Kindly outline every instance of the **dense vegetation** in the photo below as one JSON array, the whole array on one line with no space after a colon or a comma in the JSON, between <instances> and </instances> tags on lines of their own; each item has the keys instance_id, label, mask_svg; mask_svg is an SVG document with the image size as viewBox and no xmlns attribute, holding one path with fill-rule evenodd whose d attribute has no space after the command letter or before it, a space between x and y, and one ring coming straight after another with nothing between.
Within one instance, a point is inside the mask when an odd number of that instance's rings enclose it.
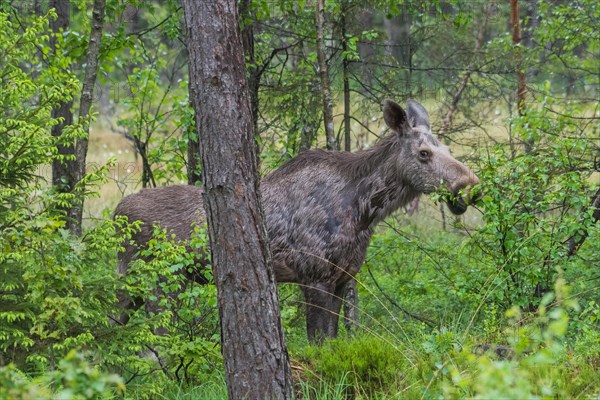
<instances>
[{"instance_id":1,"label":"dense vegetation","mask_svg":"<svg viewBox=\"0 0 600 400\"><path fill-rule=\"evenodd\" d=\"M595 1L520 1L522 40L515 42L509 5L457 0L407 3L340 1L325 2L327 58L333 96L337 145L344 142L342 116L348 114L352 150L369 146L379 134L379 104L385 97L400 100L415 97L427 105L439 135L479 175L481 201L461 219L450 218L437 203L438 195L422 200L416 213L400 213L378 228L358 280L360 323L319 347L307 345L301 293L293 285L280 285L281 312L299 398L570 398L597 396L600 391L600 304L598 284L600 260L599 187L599 94L600 8ZM225 398L215 287L186 281L174 272L193 267L194 256L158 227L147 253L155 256L151 262L136 261L126 278L115 273L116 251L136 226L110 216L118 199L140 187L178 183L199 172L187 154L195 145L193 113L188 102L187 59L181 6L176 1L154 2L108 0L93 114L97 117L90 138L90 157L104 152L101 144L120 136L135 160L118 157L88 165L86 176L68 191L53 185L47 174L52 163L74 159L63 150L87 135L78 121L51 135L52 127L64 122L52 112L63 102L80 98L91 19L91 1L72 1L70 29L56 34L49 23L58 16L41 1L2 4L0 14L0 398ZM304 148L325 146L313 3L255 1L247 10L241 25L253 28L254 52L246 55L250 79L258 83L256 119L263 171L269 172ZM116 292L157 300L165 310L155 314L136 310L126 325L119 324ZM77 236L66 229L65 210L85 199L83 235ZM190 246L202 250L208 243L206 231L198 226ZM526 97L518 97L520 78L525 77ZM343 95L350 95L351 107L344 107Z\"/></svg>"}]
</instances>

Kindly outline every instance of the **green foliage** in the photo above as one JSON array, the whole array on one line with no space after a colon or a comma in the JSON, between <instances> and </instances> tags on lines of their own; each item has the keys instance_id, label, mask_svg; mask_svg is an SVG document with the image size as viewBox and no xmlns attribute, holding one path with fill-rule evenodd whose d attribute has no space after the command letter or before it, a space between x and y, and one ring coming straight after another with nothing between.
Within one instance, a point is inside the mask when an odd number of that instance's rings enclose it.
<instances>
[{"instance_id":1,"label":"green foliage","mask_svg":"<svg viewBox=\"0 0 600 400\"><path fill-rule=\"evenodd\" d=\"M51 109L72 96L78 82L62 68L69 59L61 55L46 58L49 47L47 34L48 17L35 17L25 30L17 29L5 14L1 14L0 47L4 56L0 62L2 99L0 110L0 138L2 150L0 161L2 187L0 191L0 321L0 358L3 363L12 362L24 369L54 367L56 360L74 348L93 345L93 329L107 322L105 316L114 298L114 292L106 289L114 285L110 259L117 244L112 221L99 224L83 238L75 239L64 231L60 207L72 200L72 195L60 195L47 188L38 174L53 160L62 160L56 146L70 144L79 134L77 127L68 128L61 137L52 137L49 129L59 121L50 118ZM103 169L89 175L84 183L88 185L102 179Z\"/></svg>"},{"instance_id":2,"label":"green foliage","mask_svg":"<svg viewBox=\"0 0 600 400\"><path fill-rule=\"evenodd\" d=\"M159 7L149 3L142 6L140 12L145 9L156 18L164 17L164 23L159 30L148 30L149 34L126 40L129 51L127 55L120 54L116 60L127 86L117 100L122 108L117 124L125 129L123 134L133 142L135 148L142 158L142 182L144 186L155 186L159 183L166 184L181 183L186 180L185 171L188 136L194 133L193 113L189 105L187 81L184 74L187 61L181 45L178 41L178 32L174 24L182 23L178 17L182 12L173 1L169 1L165 7Z\"/></svg>"},{"instance_id":3,"label":"green foliage","mask_svg":"<svg viewBox=\"0 0 600 400\"><path fill-rule=\"evenodd\" d=\"M8 14L0 13L0 78L0 149L0 184L3 194L2 208L6 206L4 198L18 198L8 189L22 186L36 178L37 167L59 157L55 146L69 144L79 135L75 128L68 129L62 137L51 137L48 130L59 122L50 117L51 110L62 102L71 99L78 86L78 81L63 68L69 59L60 55L50 58L44 57L49 53L48 18L55 16L51 11L48 16L33 18L30 24L22 32L9 18Z\"/></svg>"},{"instance_id":4,"label":"green foliage","mask_svg":"<svg viewBox=\"0 0 600 400\"><path fill-rule=\"evenodd\" d=\"M60 399L70 400L85 399L97 399L111 397L125 392L125 387L120 378L116 375L105 373L94 367L79 353L71 350L58 364L56 370L32 379L30 379L13 365L6 367L0 367L0 398L9 399Z\"/></svg>"},{"instance_id":5,"label":"green foliage","mask_svg":"<svg viewBox=\"0 0 600 400\"><path fill-rule=\"evenodd\" d=\"M191 249L205 254L209 239L204 227L196 227L188 243L177 241L164 230L156 227L147 247L140 251L141 258L131 264L127 274L121 278L120 291L134 299L145 299L146 305L136 310L115 310L115 312L126 312L130 314L127 324L115 328L113 334L117 335L119 349L110 349L105 356L106 363L115 367L125 376L132 379L132 384L137 386L136 392L144 397L162 393L170 386L169 381L184 382L189 385L203 382L203 377L212 374L216 366L222 362L218 344L219 338L217 326L216 290L214 285L202 284L194 281L193 277L200 277L207 281L213 280L209 265L197 266L198 260ZM159 359L160 369L156 370L154 362L146 357L139 357L140 354L150 354ZM147 375L155 377L155 379L142 378Z\"/></svg>"},{"instance_id":6,"label":"green foliage","mask_svg":"<svg viewBox=\"0 0 600 400\"><path fill-rule=\"evenodd\" d=\"M571 316L578 308L577 303L569 297L569 289L562 280L558 280L554 292L545 296L535 316L530 320L524 320L520 310L517 306L506 313L509 319L505 334L514 353L505 359L499 359L492 352L477 356L466 351L454 354L454 362L450 364L452 378L444 383L444 392L451 397L467 395L474 398L570 398L597 392L598 388L594 367L573 358L565 339L569 328Z\"/></svg>"},{"instance_id":7,"label":"green foliage","mask_svg":"<svg viewBox=\"0 0 600 400\"><path fill-rule=\"evenodd\" d=\"M486 281L479 282L487 291L486 296L507 306L515 304L525 307L538 302L542 295L554 282L558 271L580 267L580 260L568 256L566 242L570 237L594 230L591 209L584 213L583 209L589 202L589 180L592 163L586 154L589 143L586 131L569 119L552 117L549 113L550 99L544 98L537 104L529 108L524 116L513 121L515 134L527 141L532 139L536 147L529 153L519 153L514 156L500 147L493 148L488 153L480 175L482 182L483 203L485 207L484 225L473 238L474 247L481 266L488 265L494 268Z\"/></svg>"}]
</instances>

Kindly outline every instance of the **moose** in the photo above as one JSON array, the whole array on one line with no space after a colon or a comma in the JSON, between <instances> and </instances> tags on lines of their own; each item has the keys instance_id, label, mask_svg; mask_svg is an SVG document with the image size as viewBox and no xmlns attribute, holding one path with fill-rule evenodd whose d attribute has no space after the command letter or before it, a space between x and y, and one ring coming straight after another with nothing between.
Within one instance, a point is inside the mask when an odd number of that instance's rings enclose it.
<instances>
[{"instance_id":1,"label":"moose","mask_svg":"<svg viewBox=\"0 0 600 400\"><path fill-rule=\"evenodd\" d=\"M432 133L428 113L421 104L411 99L407 104L407 111L390 99L383 102L383 118L390 132L371 148L354 152L333 152L317 149L302 152L265 177L260 186L272 256L272 264L277 282L294 282L302 287L306 304L306 323L308 339L313 342L336 336L344 286L350 280L354 278L363 263L374 228L379 222L420 195L431 193L443 187L450 193L446 201L451 212L457 215L464 213L476 196L472 190L479 182L477 176L466 166L451 155L447 146L443 145ZM141 230L133 235L131 243L124 243L124 251L119 254L118 272L125 275L129 263L151 238L153 225L157 224L174 234L177 239L186 240L193 231L193 225L204 218L202 187L180 185L146 189L123 198L114 214L127 216L129 221L142 221ZM132 305L127 301L123 301L123 306Z\"/></svg>"}]
</instances>

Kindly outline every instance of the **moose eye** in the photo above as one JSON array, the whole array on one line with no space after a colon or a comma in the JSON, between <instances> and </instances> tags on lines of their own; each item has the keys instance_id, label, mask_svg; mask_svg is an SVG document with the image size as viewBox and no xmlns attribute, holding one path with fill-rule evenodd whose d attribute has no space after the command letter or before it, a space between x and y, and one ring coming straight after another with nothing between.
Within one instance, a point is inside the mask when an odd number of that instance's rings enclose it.
<instances>
[{"instance_id":1,"label":"moose eye","mask_svg":"<svg viewBox=\"0 0 600 400\"><path fill-rule=\"evenodd\" d=\"M422 159L427 159L431 156L430 155L429 151L425 150L421 150L419 153L419 157Z\"/></svg>"}]
</instances>

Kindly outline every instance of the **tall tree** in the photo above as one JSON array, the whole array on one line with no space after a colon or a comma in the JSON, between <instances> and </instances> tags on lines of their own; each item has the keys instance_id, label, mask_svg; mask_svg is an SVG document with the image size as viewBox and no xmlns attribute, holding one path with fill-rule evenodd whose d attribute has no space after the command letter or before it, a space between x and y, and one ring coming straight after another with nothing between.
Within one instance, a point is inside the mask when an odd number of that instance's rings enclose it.
<instances>
[{"instance_id":1,"label":"tall tree","mask_svg":"<svg viewBox=\"0 0 600 400\"><path fill-rule=\"evenodd\" d=\"M200 142L204 188L204 196L221 324L221 337L229 399L291 398L293 394L290 367L279 313L278 298L270 256L260 197L256 149L243 50L235 0L215 2L184 0L183 4L187 29L191 93L196 115L198 133L203 133Z\"/></svg>"},{"instance_id":2,"label":"tall tree","mask_svg":"<svg viewBox=\"0 0 600 400\"><path fill-rule=\"evenodd\" d=\"M328 150L335 150L338 148L334 131L333 112L333 105L325 46L324 31L325 19L324 4L324 0L316 0L316 10L315 15L317 38L316 44L318 65L321 82L321 87L323 107L323 113L326 138L326 145Z\"/></svg>"}]
</instances>

